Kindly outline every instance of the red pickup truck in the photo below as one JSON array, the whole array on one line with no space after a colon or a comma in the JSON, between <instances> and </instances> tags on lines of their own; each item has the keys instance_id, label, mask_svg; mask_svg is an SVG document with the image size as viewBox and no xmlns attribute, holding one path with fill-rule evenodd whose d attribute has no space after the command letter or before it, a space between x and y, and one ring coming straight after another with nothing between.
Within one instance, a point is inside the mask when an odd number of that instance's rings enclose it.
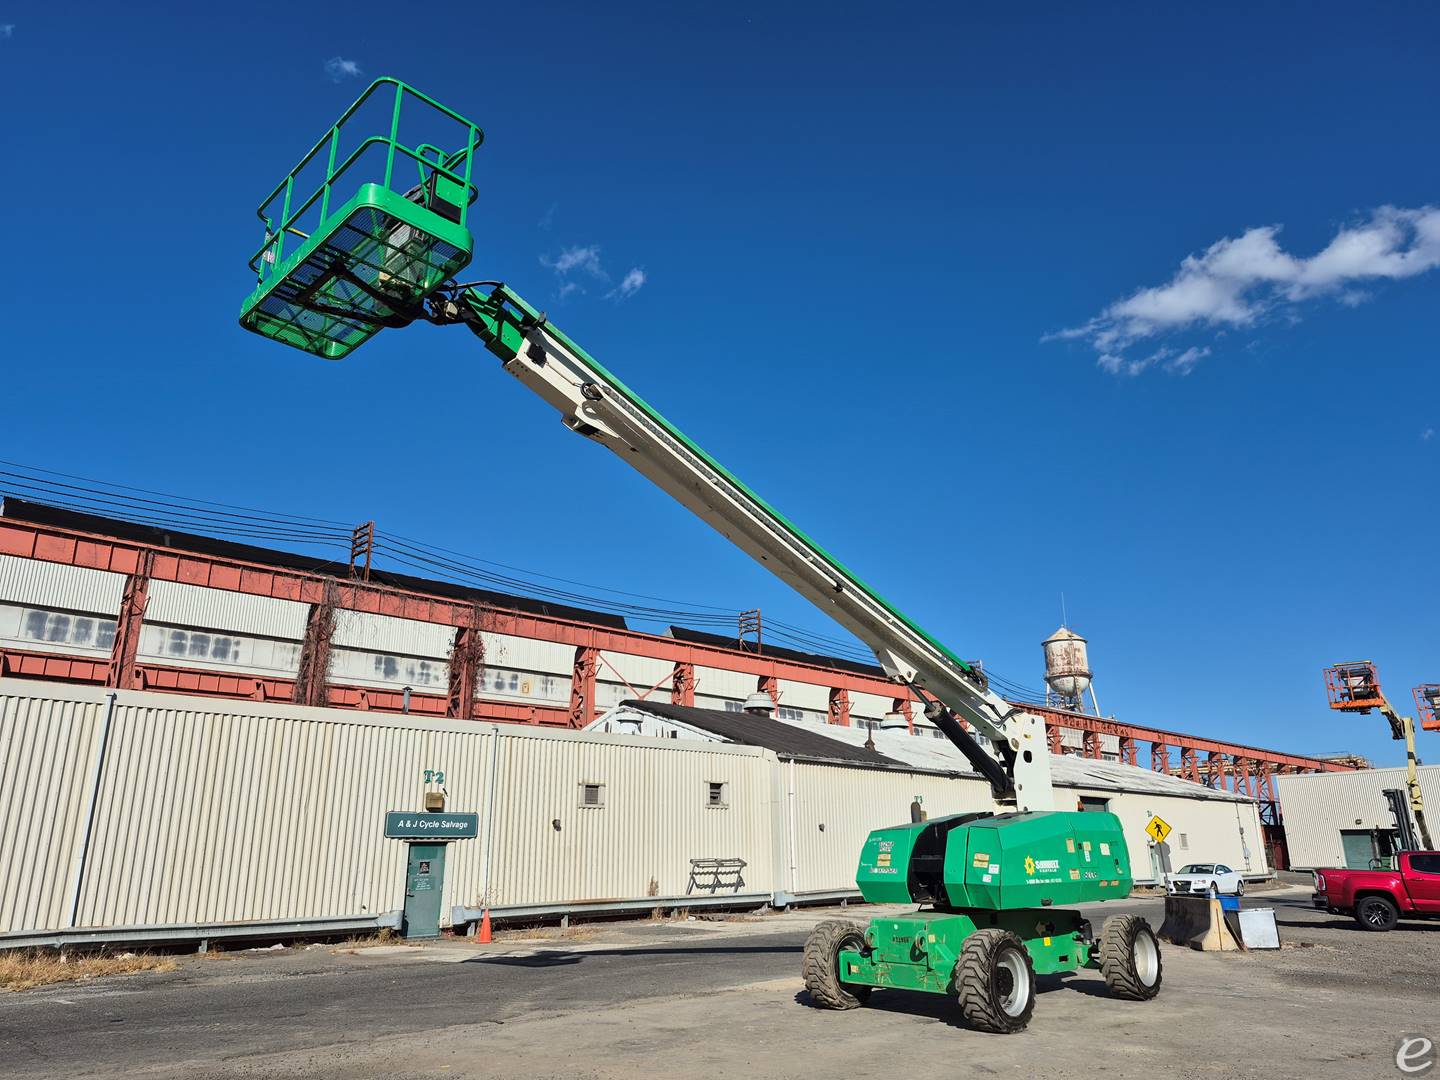
<instances>
[{"instance_id":1,"label":"red pickup truck","mask_svg":"<svg viewBox=\"0 0 1440 1080\"><path fill-rule=\"evenodd\" d=\"M1315 890L1312 899L1314 906L1332 913L1352 914L1361 928L1370 931L1388 931L1395 927L1400 918L1440 918L1440 852L1409 851L1397 854L1397 869L1362 869L1328 868L1314 870Z\"/></svg>"}]
</instances>

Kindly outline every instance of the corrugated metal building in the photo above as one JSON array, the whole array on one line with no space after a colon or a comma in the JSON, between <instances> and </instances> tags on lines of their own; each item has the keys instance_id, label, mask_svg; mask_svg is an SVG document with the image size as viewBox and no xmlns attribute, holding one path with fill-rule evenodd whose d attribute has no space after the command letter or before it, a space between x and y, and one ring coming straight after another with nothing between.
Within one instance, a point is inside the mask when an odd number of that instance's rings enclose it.
<instances>
[{"instance_id":1,"label":"corrugated metal building","mask_svg":"<svg viewBox=\"0 0 1440 1080\"><path fill-rule=\"evenodd\" d=\"M386 811L418 809L442 772L450 810L479 814L480 836L450 844L441 908L456 922L470 921L484 905L503 915L701 904L692 860L723 859L744 868L713 900L735 904L787 903L798 898L854 894L854 864L864 835L876 825L906 820L917 795L932 815L989 806L988 788L977 778L927 765L935 741L879 732L882 755L832 741L817 724L799 734L836 749L814 757L697 738L658 738L403 716L0 679L0 944L25 944L123 927L130 938L215 935L227 929L381 919L403 908L406 844L382 835ZM1078 799L1103 800L1125 820L1138 877L1150 863L1140 827L1158 813L1187 835L1197 857L1225 858L1258 874L1266 870L1258 843L1242 859L1240 835L1258 835L1254 802L1116 764L1064 759L1058 769Z\"/></svg>"},{"instance_id":2,"label":"corrugated metal building","mask_svg":"<svg viewBox=\"0 0 1440 1080\"><path fill-rule=\"evenodd\" d=\"M794 857L780 877L786 889L797 896L826 891L853 873L855 857L868 832L883 821L905 821L916 797L931 816L993 808L988 786L948 740L916 738L903 731L866 730L630 700L593 723L587 730L640 735L666 741L700 740L762 746L778 754L786 768L784 799L795 806ZM1125 828L1134 875L1138 881L1159 881L1166 870L1193 861L1222 861L1255 878L1270 874L1256 801L1125 764L1058 755L1051 760L1058 808L1093 809L1115 812ZM1174 830L1164 845L1153 844L1143 830L1153 816L1161 816Z\"/></svg>"},{"instance_id":3,"label":"corrugated metal building","mask_svg":"<svg viewBox=\"0 0 1440 1080\"><path fill-rule=\"evenodd\" d=\"M1383 790L1405 787L1406 768L1398 767L1316 775L1282 775L1277 778L1291 865L1298 868L1337 866L1367 866L1371 857L1389 854L1396 826ZM1421 790L1428 807L1440 807L1440 766L1430 765L1418 768Z\"/></svg>"}]
</instances>

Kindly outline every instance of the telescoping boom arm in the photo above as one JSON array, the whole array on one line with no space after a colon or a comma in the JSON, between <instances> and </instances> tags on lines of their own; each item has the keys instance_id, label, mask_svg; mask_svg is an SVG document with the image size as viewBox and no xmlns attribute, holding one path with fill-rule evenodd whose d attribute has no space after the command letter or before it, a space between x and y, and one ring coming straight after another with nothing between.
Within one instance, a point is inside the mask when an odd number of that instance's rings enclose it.
<instances>
[{"instance_id":1,"label":"telescoping boom arm","mask_svg":"<svg viewBox=\"0 0 1440 1080\"><path fill-rule=\"evenodd\" d=\"M1051 810L1053 801L1047 741L1042 720L1008 703L989 689L981 675L889 604L551 324L546 317L502 284L487 292L461 285L428 298L430 321L466 324L503 363L504 369L558 410L566 426L612 451L870 647L889 677L910 687L926 701L926 713L990 782L997 799L1023 810ZM990 739L999 758L990 755L957 720L963 719Z\"/></svg>"}]
</instances>

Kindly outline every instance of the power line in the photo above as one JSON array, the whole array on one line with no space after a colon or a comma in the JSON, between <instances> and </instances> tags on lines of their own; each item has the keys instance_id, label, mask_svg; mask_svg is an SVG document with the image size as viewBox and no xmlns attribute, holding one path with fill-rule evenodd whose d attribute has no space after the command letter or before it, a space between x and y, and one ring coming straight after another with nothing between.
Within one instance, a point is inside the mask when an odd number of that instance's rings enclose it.
<instances>
[{"instance_id":1,"label":"power line","mask_svg":"<svg viewBox=\"0 0 1440 1080\"><path fill-rule=\"evenodd\" d=\"M351 550L354 530L346 523L318 517L277 513L256 508L193 498L0 460L0 493L11 491L31 501L167 529L204 531L227 538ZM373 552L384 560L448 580L593 610L647 624L737 628L738 610L717 605L677 600L603 586L484 559L388 531L376 531ZM824 659L874 665L876 660L868 647L852 636L840 637L769 617L763 623L766 637ZM986 668L987 679L1014 701L1044 703L1045 695Z\"/></svg>"}]
</instances>

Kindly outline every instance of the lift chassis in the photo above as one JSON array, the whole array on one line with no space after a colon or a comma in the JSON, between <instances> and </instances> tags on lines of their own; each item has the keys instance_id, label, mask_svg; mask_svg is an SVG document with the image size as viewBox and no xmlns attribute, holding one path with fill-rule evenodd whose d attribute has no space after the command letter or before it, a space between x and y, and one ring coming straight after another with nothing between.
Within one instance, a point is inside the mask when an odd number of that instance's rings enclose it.
<instances>
[{"instance_id":1,"label":"lift chassis","mask_svg":"<svg viewBox=\"0 0 1440 1080\"><path fill-rule=\"evenodd\" d=\"M455 281L474 253L469 216L480 195L471 166L484 135L475 124L396 79L380 79L367 90L259 205L265 240L249 262L258 284L242 306L240 322L249 331L328 359L341 359L379 332L420 322L467 327L514 378L556 409L567 429L606 447L866 644L889 677L925 702L926 714L987 781L1001 813L972 814L874 831L865 844L856 880L866 900L922 904L915 914L875 919L867 929L845 922L822 923L805 948L805 978L813 1004L851 1008L877 987L958 994L962 1012L975 1027L1000 1032L1021 1030L1034 1006L1034 975L1099 966L1115 994L1142 1000L1160 987L1159 950L1147 925L1131 916L1110 920L1098 942L1085 918L1052 904L1124 897L1132 887L1126 845L1114 815L1055 811L1044 722L990 690L984 676L899 611L697 445L504 283ZM355 135L354 126L379 105L389 117L388 130ZM405 136L402 119L447 133Z\"/></svg>"}]
</instances>

